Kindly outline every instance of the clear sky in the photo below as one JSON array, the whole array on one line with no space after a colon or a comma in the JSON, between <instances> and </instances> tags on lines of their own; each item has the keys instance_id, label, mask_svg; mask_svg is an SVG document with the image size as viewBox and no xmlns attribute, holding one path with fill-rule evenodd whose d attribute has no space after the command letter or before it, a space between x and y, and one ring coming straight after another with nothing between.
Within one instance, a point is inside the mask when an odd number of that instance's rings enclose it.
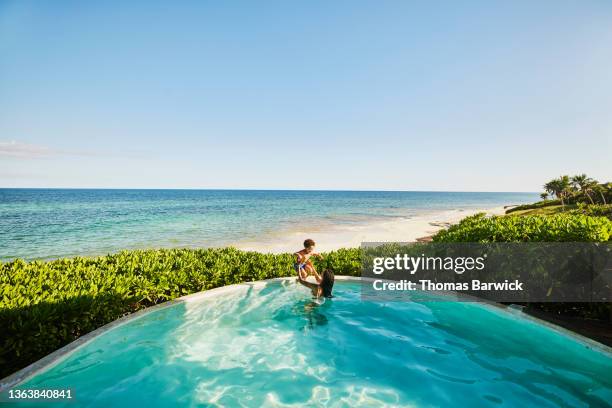
<instances>
[{"instance_id":1,"label":"clear sky","mask_svg":"<svg viewBox=\"0 0 612 408\"><path fill-rule=\"evenodd\" d=\"M608 0L418 1L141 1L0 1L0 187L228 188L501 191L539 191L544 181L562 174L584 172L600 180L612 181L612 2Z\"/></svg>"}]
</instances>

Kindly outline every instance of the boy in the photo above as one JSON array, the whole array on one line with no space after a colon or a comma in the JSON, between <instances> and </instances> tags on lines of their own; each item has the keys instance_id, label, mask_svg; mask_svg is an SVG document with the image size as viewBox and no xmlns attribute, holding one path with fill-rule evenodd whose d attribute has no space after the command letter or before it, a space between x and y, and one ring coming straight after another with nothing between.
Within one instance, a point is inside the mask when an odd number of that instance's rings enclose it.
<instances>
[{"instance_id":1,"label":"boy","mask_svg":"<svg viewBox=\"0 0 612 408\"><path fill-rule=\"evenodd\" d=\"M310 259L313 255L314 256L321 258L323 257L319 254L314 252L315 242L311 239L306 239L304 242L304 249L301 250L295 253L296 257L296 261L293 266L298 274L298 276L301 280L305 280L309 275L313 275L318 283L322 282L321 281L321 276L317 272L314 267Z\"/></svg>"}]
</instances>

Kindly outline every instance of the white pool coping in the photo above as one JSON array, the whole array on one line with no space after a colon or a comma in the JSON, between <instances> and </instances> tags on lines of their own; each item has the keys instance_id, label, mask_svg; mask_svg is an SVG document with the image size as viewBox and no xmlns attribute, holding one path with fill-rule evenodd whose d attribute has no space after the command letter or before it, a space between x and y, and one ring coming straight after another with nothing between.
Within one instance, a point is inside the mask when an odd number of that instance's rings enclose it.
<instances>
[{"instance_id":1,"label":"white pool coping","mask_svg":"<svg viewBox=\"0 0 612 408\"><path fill-rule=\"evenodd\" d=\"M0 380L0 392L3 392L20 384L39 374L45 372L58 364L99 336L111 330L138 319L150 313L182 303L189 303L231 292L243 287L259 287L271 282L280 281L295 281L296 277L282 277L229 285L184 296L153 306L146 308L118 319L90 332L22 369ZM612 356L612 348L596 341L546 321L527 314L518 310L510 310L505 305L473 298L476 302L501 310L506 310L513 315L523 318L548 327L559 333L582 343L587 347ZM350 281L375 280L371 278L366 278L338 275L334 279L340 281ZM453 292L448 292L454 296L463 295Z\"/></svg>"}]
</instances>

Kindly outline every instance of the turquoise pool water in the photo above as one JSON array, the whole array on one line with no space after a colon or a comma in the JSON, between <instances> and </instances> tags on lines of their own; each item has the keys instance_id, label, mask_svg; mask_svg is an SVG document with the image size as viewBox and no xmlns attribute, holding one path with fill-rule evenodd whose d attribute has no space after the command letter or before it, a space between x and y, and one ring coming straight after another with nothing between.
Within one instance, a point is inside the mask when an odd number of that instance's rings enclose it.
<instances>
[{"instance_id":1,"label":"turquoise pool water","mask_svg":"<svg viewBox=\"0 0 612 408\"><path fill-rule=\"evenodd\" d=\"M334 406L532 406L545 407L568 406L605 406L612 401L612 356L588 348L581 342L514 314L481 304L444 302L378 303L361 301L359 282L336 282L335 297L320 304L313 303L307 291L289 280L237 286L231 291L157 310L107 332L79 349L53 368L32 378L18 388L71 388L77 400L64 406L120 407L225 406L298 406L311 405Z\"/></svg>"}]
</instances>

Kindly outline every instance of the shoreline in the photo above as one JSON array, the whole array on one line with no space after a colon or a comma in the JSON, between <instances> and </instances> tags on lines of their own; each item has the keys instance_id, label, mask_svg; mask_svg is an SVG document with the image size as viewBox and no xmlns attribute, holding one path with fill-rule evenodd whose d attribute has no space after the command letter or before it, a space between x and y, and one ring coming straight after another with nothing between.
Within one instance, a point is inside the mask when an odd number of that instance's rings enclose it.
<instances>
[{"instance_id":1,"label":"shoreline","mask_svg":"<svg viewBox=\"0 0 612 408\"><path fill-rule=\"evenodd\" d=\"M260 238L235 242L228 245L241 250L278 254L283 253L292 253L301 248L304 239L311 238L317 243L318 251L327 252L344 248L351 248L360 247L362 242L414 242L427 239L442 229L457 223L464 218L482 212L488 215L501 215L505 213L503 206L485 209L461 209L438 211L405 218L399 217L393 220L377 220L354 225L342 225L330 223L329 225L321 226L302 225L298 228L266 234Z\"/></svg>"},{"instance_id":2,"label":"shoreline","mask_svg":"<svg viewBox=\"0 0 612 408\"><path fill-rule=\"evenodd\" d=\"M488 215L505 215L505 206L498 206L490 208L466 209L460 208L449 210L433 210L413 216L395 216L390 219L375 218L346 224L332 220L328 221L310 220L297 228L290 228L278 229L268 232L263 232L256 237L248 238L237 241L228 241L219 245L139 246L119 248L107 251L80 253L74 253L69 255L34 258L13 257L6 259L0 259L0 263L12 262L19 258L27 262L39 261L46 262L66 258L82 257L87 258L97 258L127 250L184 249L215 248L224 248L231 247L241 250L273 254L292 253L302 248L304 239L311 238L317 243L318 252L327 252L350 248L359 248L363 242L429 242L432 236L439 231L457 223L464 218L482 212Z\"/></svg>"}]
</instances>

